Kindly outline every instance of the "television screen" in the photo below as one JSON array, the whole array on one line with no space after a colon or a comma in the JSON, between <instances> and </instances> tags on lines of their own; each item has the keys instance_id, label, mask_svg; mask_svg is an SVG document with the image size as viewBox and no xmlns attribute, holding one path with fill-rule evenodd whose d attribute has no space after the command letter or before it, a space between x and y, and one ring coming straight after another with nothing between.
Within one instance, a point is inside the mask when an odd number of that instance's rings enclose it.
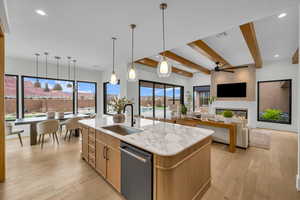
<instances>
[{"instance_id":1,"label":"television screen","mask_svg":"<svg viewBox=\"0 0 300 200\"><path fill-rule=\"evenodd\" d=\"M247 84L244 81L243 83L239 83L225 84L218 84L217 87L217 97L225 98L236 97L246 97Z\"/></svg>"}]
</instances>

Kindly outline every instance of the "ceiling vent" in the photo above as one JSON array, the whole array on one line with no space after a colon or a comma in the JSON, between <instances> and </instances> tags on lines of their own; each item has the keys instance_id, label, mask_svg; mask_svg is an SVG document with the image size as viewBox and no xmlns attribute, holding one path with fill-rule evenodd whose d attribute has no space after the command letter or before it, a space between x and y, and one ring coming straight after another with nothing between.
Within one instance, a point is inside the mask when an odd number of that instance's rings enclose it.
<instances>
[{"instance_id":1,"label":"ceiling vent","mask_svg":"<svg viewBox=\"0 0 300 200\"><path fill-rule=\"evenodd\" d=\"M222 32L218 34L215 36L218 38L223 38L228 36L228 33L226 32Z\"/></svg>"}]
</instances>

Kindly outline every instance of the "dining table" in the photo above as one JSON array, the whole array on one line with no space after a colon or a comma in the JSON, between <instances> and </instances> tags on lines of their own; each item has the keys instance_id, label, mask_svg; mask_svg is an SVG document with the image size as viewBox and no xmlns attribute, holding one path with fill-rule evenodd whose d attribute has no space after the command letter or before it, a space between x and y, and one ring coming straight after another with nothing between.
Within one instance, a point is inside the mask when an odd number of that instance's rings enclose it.
<instances>
[{"instance_id":1,"label":"dining table","mask_svg":"<svg viewBox=\"0 0 300 200\"><path fill-rule=\"evenodd\" d=\"M37 128L37 123L45 121L50 119L46 117L47 116L43 116L41 117L35 117L16 119L14 122L15 125L24 125L29 124L30 126L30 145L36 145L37 143L37 135L38 137ZM87 118L90 116L86 114L65 114L64 117L58 118L51 118L51 119L55 119L60 121L64 121L70 119L79 117L82 118ZM76 130L75 134L78 138L79 134L79 130Z\"/></svg>"}]
</instances>

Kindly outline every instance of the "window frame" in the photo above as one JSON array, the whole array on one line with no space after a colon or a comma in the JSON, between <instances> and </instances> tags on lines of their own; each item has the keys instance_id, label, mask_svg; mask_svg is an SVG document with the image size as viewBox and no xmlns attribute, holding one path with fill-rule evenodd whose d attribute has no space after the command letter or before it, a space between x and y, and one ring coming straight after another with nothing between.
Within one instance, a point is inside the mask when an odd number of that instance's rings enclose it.
<instances>
[{"instance_id":1,"label":"window frame","mask_svg":"<svg viewBox=\"0 0 300 200\"><path fill-rule=\"evenodd\" d=\"M78 99L79 101L78 95L79 91L78 93L78 83L84 83L95 84L95 114L97 114L97 82L89 81L76 81L77 86L76 87L76 94L77 92L76 97L77 104L76 107L76 111L78 114Z\"/></svg>"},{"instance_id":2,"label":"window frame","mask_svg":"<svg viewBox=\"0 0 300 200\"><path fill-rule=\"evenodd\" d=\"M5 74L5 76L17 77L16 78L16 119L20 118L19 117L19 76L14 74ZM13 121L15 120L4 120L7 121ZM5 93L4 95L4 101L5 99ZM4 118L5 119L5 115ZM5 88L4 89L5 91Z\"/></svg>"},{"instance_id":3,"label":"window frame","mask_svg":"<svg viewBox=\"0 0 300 200\"><path fill-rule=\"evenodd\" d=\"M44 79L60 81L65 81L72 82L73 84L73 89L74 87L76 82L73 80L62 79L50 78L42 77L30 76L22 75L21 78L21 90L22 106L22 118L24 118L25 112L24 114L25 109L24 88L24 78L29 78ZM75 114L75 90L73 90L73 98L72 100L73 104L72 108L73 106L73 114ZM77 91L77 88L76 89Z\"/></svg>"},{"instance_id":4,"label":"window frame","mask_svg":"<svg viewBox=\"0 0 300 200\"><path fill-rule=\"evenodd\" d=\"M107 82L103 82L103 113L106 115L114 115L110 113L107 113L107 97L106 99L107 95L107 89L106 91L107 86L105 85L110 84L110 83L108 80ZM120 85L120 81L119 79L117 85Z\"/></svg>"},{"instance_id":5,"label":"window frame","mask_svg":"<svg viewBox=\"0 0 300 200\"><path fill-rule=\"evenodd\" d=\"M193 102L193 111L195 111L195 88L198 87L209 87L210 89L209 88L210 95L211 97L211 85L196 85L198 86L193 86L193 96L192 94Z\"/></svg>"},{"instance_id":6,"label":"window frame","mask_svg":"<svg viewBox=\"0 0 300 200\"><path fill-rule=\"evenodd\" d=\"M160 85L164 85L164 119L166 119L166 86L172 86L173 88L173 104L175 104L175 88L177 87L181 88L180 101L181 106L183 103L184 105L184 86L172 84L160 82L151 81L147 80L139 80L138 91L138 113L140 117L141 115L141 94L140 96L141 88L141 82L144 82L152 84L152 100L153 114L153 118L156 118L155 113L155 84Z\"/></svg>"},{"instance_id":7,"label":"window frame","mask_svg":"<svg viewBox=\"0 0 300 200\"><path fill-rule=\"evenodd\" d=\"M293 82L292 79L279 79L281 80L276 80L258 81L257 84L257 121L262 122L272 123L281 124L291 124L292 122L292 86ZM272 82L281 82L284 81L288 81L290 82L289 93L289 121L287 122L282 122L272 121L264 120L260 119L259 115L260 105L260 87L259 87L261 83Z\"/></svg>"}]
</instances>

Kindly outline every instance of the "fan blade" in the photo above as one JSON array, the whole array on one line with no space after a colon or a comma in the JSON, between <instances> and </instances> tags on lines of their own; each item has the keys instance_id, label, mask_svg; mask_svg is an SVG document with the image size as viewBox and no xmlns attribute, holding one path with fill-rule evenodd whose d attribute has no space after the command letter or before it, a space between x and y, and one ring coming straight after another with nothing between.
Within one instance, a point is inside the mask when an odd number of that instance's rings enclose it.
<instances>
[{"instance_id":1,"label":"fan blade","mask_svg":"<svg viewBox=\"0 0 300 200\"><path fill-rule=\"evenodd\" d=\"M234 73L234 71L224 69L220 70L224 72Z\"/></svg>"}]
</instances>

